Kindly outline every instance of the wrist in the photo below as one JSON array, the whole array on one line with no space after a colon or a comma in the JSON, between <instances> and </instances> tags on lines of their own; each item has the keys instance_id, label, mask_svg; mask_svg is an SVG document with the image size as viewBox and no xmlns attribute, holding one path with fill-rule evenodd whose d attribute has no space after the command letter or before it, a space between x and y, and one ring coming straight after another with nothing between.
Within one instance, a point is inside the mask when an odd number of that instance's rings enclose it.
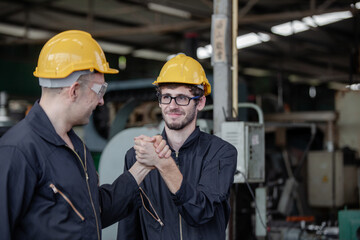
<instances>
[{"instance_id":1,"label":"wrist","mask_svg":"<svg viewBox=\"0 0 360 240\"><path fill-rule=\"evenodd\" d=\"M177 168L175 161L171 158L173 157L168 157L170 158L161 158L160 161L158 161L155 167L161 172L162 171L167 171L173 167L176 167Z\"/></svg>"},{"instance_id":2,"label":"wrist","mask_svg":"<svg viewBox=\"0 0 360 240\"><path fill-rule=\"evenodd\" d=\"M140 184L148 173L152 170L151 168L146 166L142 164L137 161L136 161L133 166L129 169L130 174L133 176L136 181L139 186Z\"/></svg>"}]
</instances>

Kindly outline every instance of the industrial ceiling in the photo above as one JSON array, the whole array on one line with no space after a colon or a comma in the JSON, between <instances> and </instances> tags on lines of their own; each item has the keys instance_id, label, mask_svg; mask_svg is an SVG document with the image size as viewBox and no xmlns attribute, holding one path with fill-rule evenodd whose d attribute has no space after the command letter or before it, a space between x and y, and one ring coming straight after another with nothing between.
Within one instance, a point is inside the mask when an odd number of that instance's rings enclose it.
<instances>
[{"instance_id":1,"label":"industrial ceiling","mask_svg":"<svg viewBox=\"0 0 360 240\"><path fill-rule=\"evenodd\" d=\"M165 61L167 55L189 51L189 44L196 47L203 47L211 43L211 18L214 11L214 2L209 0L72 0L1 0L0 5L0 45L27 45L43 43L53 35L64 30L77 29L88 31L100 42L106 52L156 59ZM322 83L327 82L335 82L347 84L360 81L359 74L359 39L360 31L358 1L335 0L239 0L238 32L239 36L251 33L260 34L266 34L268 40L252 46L239 49L238 54L240 74L245 74L261 76L276 76L283 73L293 80ZM272 32L272 27L288 22L292 22L306 18L336 12L348 12L351 16L339 21L324 25L309 26L307 30L286 36ZM199 60L207 67L211 67L210 58Z\"/></svg>"}]
</instances>

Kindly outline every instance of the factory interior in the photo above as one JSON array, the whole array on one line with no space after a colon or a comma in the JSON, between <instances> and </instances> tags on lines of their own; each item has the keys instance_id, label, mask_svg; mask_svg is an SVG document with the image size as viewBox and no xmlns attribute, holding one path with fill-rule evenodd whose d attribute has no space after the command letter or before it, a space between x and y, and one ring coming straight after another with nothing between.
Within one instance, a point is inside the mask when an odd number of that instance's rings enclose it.
<instances>
[{"instance_id":1,"label":"factory interior","mask_svg":"<svg viewBox=\"0 0 360 240\"><path fill-rule=\"evenodd\" d=\"M206 107L198 114L198 126L204 131L221 137L234 145L238 151L237 168L230 196L231 215L227 230L227 240L279 239L284 240L336 239L345 240L360 240L360 107L360 31L360 1L354 0L124 0L1 0L0 5L0 65L2 76L0 83L0 137L10 128L24 118L42 92L33 74L41 48L48 39L60 32L73 29L87 31L99 42L111 67L118 69L120 73L104 77L109 84L104 99L105 104L96 108L88 125L74 128L91 152L100 176L100 183L111 183L123 170L125 152L133 146L132 138L141 134L152 135L161 133L164 125L152 82L156 80L161 68L167 60L179 53L183 53L196 59L201 63L212 86L212 93L207 98ZM103 230L103 240L115 239L117 227L113 225Z\"/></svg>"}]
</instances>

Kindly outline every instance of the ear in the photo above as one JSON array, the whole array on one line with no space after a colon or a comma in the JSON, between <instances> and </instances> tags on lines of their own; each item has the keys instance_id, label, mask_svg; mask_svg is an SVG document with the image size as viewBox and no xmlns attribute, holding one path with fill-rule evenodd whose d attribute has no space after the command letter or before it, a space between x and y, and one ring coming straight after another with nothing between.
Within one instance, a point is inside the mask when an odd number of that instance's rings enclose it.
<instances>
[{"instance_id":1,"label":"ear","mask_svg":"<svg viewBox=\"0 0 360 240\"><path fill-rule=\"evenodd\" d=\"M206 101L206 97L204 96L202 96L199 100L197 107L197 110L200 111L205 107Z\"/></svg>"},{"instance_id":2,"label":"ear","mask_svg":"<svg viewBox=\"0 0 360 240\"><path fill-rule=\"evenodd\" d=\"M76 101L76 100L79 96L80 91L80 87L81 87L79 83L77 82L74 83L70 86L68 91L68 95L71 100L72 101Z\"/></svg>"}]
</instances>

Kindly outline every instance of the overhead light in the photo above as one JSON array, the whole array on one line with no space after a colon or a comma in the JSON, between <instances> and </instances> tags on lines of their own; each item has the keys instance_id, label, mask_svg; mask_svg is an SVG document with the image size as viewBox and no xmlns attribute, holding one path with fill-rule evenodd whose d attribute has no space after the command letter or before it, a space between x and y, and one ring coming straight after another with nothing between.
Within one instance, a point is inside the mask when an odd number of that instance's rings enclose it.
<instances>
[{"instance_id":1,"label":"overhead light","mask_svg":"<svg viewBox=\"0 0 360 240\"><path fill-rule=\"evenodd\" d=\"M355 83L357 84L346 85L346 89L352 90L355 91L359 91L360 89L360 84L359 83Z\"/></svg>"},{"instance_id":2,"label":"overhead light","mask_svg":"<svg viewBox=\"0 0 360 240\"><path fill-rule=\"evenodd\" d=\"M320 26L321 26L336 22L349 18L350 18L353 16L351 12L349 11L341 11L343 12L328 13L319 15L315 15L312 17L317 25Z\"/></svg>"},{"instance_id":3,"label":"overhead light","mask_svg":"<svg viewBox=\"0 0 360 240\"><path fill-rule=\"evenodd\" d=\"M40 39L46 39L51 37L55 34L50 32L31 28L27 28L9 24L1 23L0 24L0 33L12 36L24 38L25 37L29 39L35 39L33 40Z\"/></svg>"},{"instance_id":4,"label":"overhead light","mask_svg":"<svg viewBox=\"0 0 360 240\"><path fill-rule=\"evenodd\" d=\"M236 39L237 49L245 48L251 46L264 42L266 42L270 40L270 36L268 34L260 33L249 33L237 37Z\"/></svg>"},{"instance_id":5,"label":"overhead light","mask_svg":"<svg viewBox=\"0 0 360 240\"><path fill-rule=\"evenodd\" d=\"M38 39L48 39L57 34L52 32L47 31L30 28L26 29L24 27L8 24L0 23L0 33L16 37L26 38L35 40ZM108 42L104 41L97 41L103 50L105 52L123 55L129 54L133 51L133 47L121 44ZM136 50L133 52L133 56L148 59L158 60L162 61L166 61L166 58L171 54L156 51L152 50L140 49L142 50Z\"/></svg>"},{"instance_id":6,"label":"overhead light","mask_svg":"<svg viewBox=\"0 0 360 240\"><path fill-rule=\"evenodd\" d=\"M105 53L106 52L113 53L122 55L123 54L130 54L133 49L132 47L116 43L107 42L101 41L97 41Z\"/></svg>"},{"instance_id":7,"label":"overhead light","mask_svg":"<svg viewBox=\"0 0 360 240\"><path fill-rule=\"evenodd\" d=\"M292 21L277 25L272 27L271 30L273 33L284 36L287 36L308 30L309 30L310 27L314 27L323 26L332 23L340 21L352 17L352 13L349 11L343 11L339 12L329 13L319 15L309 16L302 19L301 21L297 20Z\"/></svg>"},{"instance_id":8,"label":"overhead light","mask_svg":"<svg viewBox=\"0 0 360 240\"><path fill-rule=\"evenodd\" d=\"M247 75L253 76L256 77L263 77L270 76L271 74L271 72L267 70L256 68L244 68L243 71L244 74Z\"/></svg>"},{"instance_id":9,"label":"overhead light","mask_svg":"<svg viewBox=\"0 0 360 240\"><path fill-rule=\"evenodd\" d=\"M192 18L191 17L191 13L186 11L162 5L155 3L148 3L147 5L149 9L154 11L166 14L183 18L188 19Z\"/></svg>"},{"instance_id":10,"label":"overhead light","mask_svg":"<svg viewBox=\"0 0 360 240\"><path fill-rule=\"evenodd\" d=\"M178 54L172 54L168 56L167 55L166 61L168 61L176 56Z\"/></svg>"},{"instance_id":11,"label":"overhead light","mask_svg":"<svg viewBox=\"0 0 360 240\"><path fill-rule=\"evenodd\" d=\"M135 57L147 59L157 60L162 61L166 61L167 57L171 54L167 53L161 52L148 49L138 49L140 50L136 50L131 54Z\"/></svg>"},{"instance_id":12,"label":"overhead light","mask_svg":"<svg viewBox=\"0 0 360 240\"><path fill-rule=\"evenodd\" d=\"M271 37L267 34L263 33L249 33L237 37L236 41L237 45L237 49L240 49L255 45L260 43L269 41ZM197 48L197 58L200 59L205 59L211 57L212 53L212 46L210 44L203 47L201 47Z\"/></svg>"},{"instance_id":13,"label":"overhead light","mask_svg":"<svg viewBox=\"0 0 360 240\"><path fill-rule=\"evenodd\" d=\"M322 82L318 79L316 78L312 78L302 77L294 74L290 74L288 78L291 83L307 83L312 85L315 86L319 85Z\"/></svg>"},{"instance_id":14,"label":"overhead light","mask_svg":"<svg viewBox=\"0 0 360 240\"><path fill-rule=\"evenodd\" d=\"M236 40L236 44L238 49L244 48L261 43L261 41L255 33L249 33L237 37Z\"/></svg>"},{"instance_id":15,"label":"overhead light","mask_svg":"<svg viewBox=\"0 0 360 240\"><path fill-rule=\"evenodd\" d=\"M212 46L209 44L207 45L206 46L197 48L197 58L199 59L203 59L210 58L212 53Z\"/></svg>"},{"instance_id":16,"label":"overhead light","mask_svg":"<svg viewBox=\"0 0 360 240\"><path fill-rule=\"evenodd\" d=\"M310 16L306 17L301 20L296 20L277 25L272 27L271 30L273 33L284 36L288 36L297 33L305 31L310 29L310 27L316 27L321 26L343 20L349 18L353 16L350 11L343 11L341 12L329 13L318 15ZM270 35L263 33L249 33L237 37L236 43L238 49L244 48L265 42L270 41ZM197 48L197 57L200 59L205 59L211 57L212 51L212 45L205 45L207 46ZM356 2L354 6L352 3L351 7L356 7L354 8L360 9L360 2Z\"/></svg>"},{"instance_id":17,"label":"overhead light","mask_svg":"<svg viewBox=\"0 0 360 240\"><path fill-rule=\"evenodd\" d=\"M284 36L288 36L293 34L305 31L309 29L309 27L304 23L300 21L296 20L294 21L288 22L274 26L271 29L272 32L276 34Z\"/></svg>"},{"instance_id":18,"label":"overhead light","mask_svg":"<svg viewBox=\"0 0 360 240\"><path fill-rule=\"evenodd\" d=\"M309 16L310 17L306 17L302 19L302 22L307 25L307 26L312 27L314 28L320 26L315 22L314 18Z\"/></svg>"},{"instance_id":19,"label":"overhead light","mask_svg":"<svg viewBox=\"0 0 360 240\"><path fill-rule=\"evenodd\" d=\"M54 36L57 33L48 31L31 28L27 28L20 26L10 24L0 23L0 33L12 36L21 38L25 38L35 40L48 39ZM118 54L129 54L133 49L132 47L120 44L102 41L97 41L104 51L106 52Z\"/></svg>"}]
</instances>

